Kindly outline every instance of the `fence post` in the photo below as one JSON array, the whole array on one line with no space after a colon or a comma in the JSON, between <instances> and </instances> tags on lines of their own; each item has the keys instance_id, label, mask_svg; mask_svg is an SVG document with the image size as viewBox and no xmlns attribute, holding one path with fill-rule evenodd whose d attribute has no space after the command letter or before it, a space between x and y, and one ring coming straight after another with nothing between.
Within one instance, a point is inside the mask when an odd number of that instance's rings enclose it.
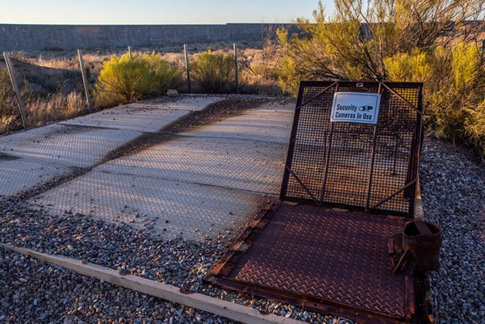
<instances>
[{"instance_id":1,"label":"fence post","mask_svg":"<svg viewBox=\"0 0 485 324\"><path fill-rule=\"evenodd\" d=\"M191 84L190 79L189 66L188 53L187 48L187 44L184 44L184 48L185 62L187 78L188 88L188 92L191 93Z\"/></svg>"},{"instance_id":2,"label":"fence post","mask_svg":"<svg viewBox=\"0 0 485 324\"><path fill-rule=\"evenodd\" d=\"M239 88L238 71L238 61L237 50L237 46L235 42L233 45L234 49L235 65L235 73L236 89L236 93L239 94Z\"/></svg>"},{"instance_id":3,"label":"fence post","mask_svg":"<svg viewBox=\"0 0 485 324\"><path fill-rule=\"evenodd\" d=\"M80 68L82 75L83 82L85 93L86 99L88 106L89 112L92 113L92 106L89 93L89 89L88 84L87 77L85 72L83 59L81 50L79 48L78 51L78 55L80 64Z\"/></svg>"},{"instance_id":4,"label":"fence post","mask_svg":"<svg viewBox=\"0 0 485 324\"><path fill-rule=\"evenodd\" d=\"M11 64L10 58L7 52L3 52L3 56L4 56L7 68L15 94L16 94L17 99L22 120L24 128L26 129L28 128L28 124L27 119L25 113L24 106L21 98L19 89L16 80L12 63Z\"/></svg>"},{"instance_id":5,"label":"fence post","mask_svg":"<svg viewBox=\"0 0 485 324\"><path fill-rule=\"evenodd\" d=\"M132 58L132 46L128 46L128 53L131 60Z\"/></svg>"}]
</instances>

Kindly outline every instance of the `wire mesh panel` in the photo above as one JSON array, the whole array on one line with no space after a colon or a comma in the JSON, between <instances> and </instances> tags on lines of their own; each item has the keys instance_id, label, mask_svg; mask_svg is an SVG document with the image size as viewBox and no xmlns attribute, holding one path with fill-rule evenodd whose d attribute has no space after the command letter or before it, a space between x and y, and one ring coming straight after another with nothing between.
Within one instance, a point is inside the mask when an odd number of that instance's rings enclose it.
<instances>
[{"instance_id":1,"label":"wire mesh panel","mask_svg":"<svg viewBox=\"0 0 485 324\"><path fill-rule=\"evenodd\" d=\"M421 101L422 83L341 82L302 82L300 87L285 171L280 195L280 199L337 207L404 216L413 218L418 159L421 140L421 122L422 108ZM331 122L332 103L336 93L380 93L380 103L377 124L347 122Z\"/></svg>"}]
</instances>

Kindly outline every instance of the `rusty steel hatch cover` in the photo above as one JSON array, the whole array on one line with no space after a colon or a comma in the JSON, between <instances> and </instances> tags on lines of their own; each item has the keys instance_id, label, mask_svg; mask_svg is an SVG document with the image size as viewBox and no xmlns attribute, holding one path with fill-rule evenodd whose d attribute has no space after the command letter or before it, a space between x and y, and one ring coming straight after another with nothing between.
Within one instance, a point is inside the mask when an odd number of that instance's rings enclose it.
<instances>
[{"instance_id":1,"label":"rusty steel hatch cover","mask_svg":"<svg viewBox=\"0 0 485 324\"><path fill-rule=\"evenodd\" d=\"M272 200L262 209L254 221L242 234L238 242L210 272L204 279L206 283L279 301L298 305L310 310L345 317L362 322L381 323L420 322L430 310L424 310L424 277L393 274L388 255L388 239L394 234L401 231L407 219L413 219L422 133L422 83L346 82L301 82L280 196L281 202ZM356 97L359 104L352 103Z\"/></svg>"}]
</instances>

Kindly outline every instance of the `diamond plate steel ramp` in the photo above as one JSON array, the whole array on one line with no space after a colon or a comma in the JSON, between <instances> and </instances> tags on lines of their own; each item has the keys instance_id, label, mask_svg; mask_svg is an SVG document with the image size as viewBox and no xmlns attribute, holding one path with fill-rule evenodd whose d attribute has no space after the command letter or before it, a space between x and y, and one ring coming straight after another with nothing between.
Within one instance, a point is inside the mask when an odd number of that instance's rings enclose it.
<instances>
[{"instance_id":1,"label":"diamond plate steel ramp","mask_svg":"<svg viewBox=\"0 0 485 324\"><path fill-rule=\"evenodd\" d=\"M67 212L76 214L93 215L109 222L124 222L138 228L144 229L155 235L170 239L180 236L187 240L200 241L207 239L215 239L220 234L226 236L244 226L258 209L261 202L261 195L250 193L244 191L201 185L178 181L165 180L149 177L108 173L95 170L49 191L28 201L33 205L42 206L49 211L62 214Z\"/></svg>"},{"instance_id":2,"label":"diamond plate steel ramp","mask_svg":"<svg viewBox=\"0 0 485 324\"><path fill-rule=\"evenodd\" d=\"M0 152L2 152L43 164L60 164L68 166L87 167L93 165L98 162L110 151L122 144L132 140L141 134L139 132L89 128L54 124L6 136L0 137Z\"/></svg>"},{"instance_id":3,"label":"diamond plate steel ramp","mask_svg":"<svg viewBox=\"0 0 485 324\"><path fill-rule=\"evenodd\" d=\"M389 260L387 248L387 241L393 234L402 230L404 223L403 219L391 219L356 213L339 212L319 207L282 205L269 219L259 224L236 252L229 254L230 258L214 268L206 279L211 283L222 287L293 303L314 310L333 313L338 316L349 315L353 318L365 322L383 322L406 321L412 319L414 306L414 293L412 279L403 275L393 275Z\"/></svg>"},{"instance_id":4,"label":"diamond plate steel ramp","mask_svg":"<svg viewBox=\"0 0 485 324\"><path fill-rule=\"evenodd\" d=\"M194 137L181 137L154 147L132 156L120 158L100 166L97 170L114 173L127 174L143 177L151 177L196 183L277 195L279 190L281 176L283 173L286 145L275 143L215 138ZM194 136L199 132L193 132Z\"/></svg>"},{"instance_id":5,"label":"diamond plate steel ramp","mask_svg":"<svg viewBox=\"0 0 485 324\"><path fill-rule=\"evenodd\" d=\"M2 158L0 155L0 197L5 196L11 196L34 186L40 183L48 181L67 172L67 167L57 167L36 163L30 162L20 159L15 160Z\"/></svg>"},{"instance_id":6,"label":"diamond plate steel ramp","mask_svg":"<svg viewBox=\"0 0 485 324\"><path fill-rule=\"evenodd\" d=\"M65 125L71 125L97 127L136 131L141 132L156 132L171 123L193 111L199 111L204 109L208 105L222 99L217 97L195 97L189 96L175 99L162 98L145 103L136 103L127 105L72 119L61 123Z\"/></svg>"},{"instance_id":7,"label":"diamond plate steel ramp","mask_svg":"<svg viewBox=\"0 0 485 324\"><path fill-rule=\"evenodd\" d=\"M291 132L291 126L293 118L294 105L282 105L275 104L263 106L257 109L253 109L239 116L232 117L213 124L201 127L197 131L197 136L242 139L255 140L287 144L289 140ZM193 136L193 131L180 134L184 136Z\"/></svg>"}]
</instances>

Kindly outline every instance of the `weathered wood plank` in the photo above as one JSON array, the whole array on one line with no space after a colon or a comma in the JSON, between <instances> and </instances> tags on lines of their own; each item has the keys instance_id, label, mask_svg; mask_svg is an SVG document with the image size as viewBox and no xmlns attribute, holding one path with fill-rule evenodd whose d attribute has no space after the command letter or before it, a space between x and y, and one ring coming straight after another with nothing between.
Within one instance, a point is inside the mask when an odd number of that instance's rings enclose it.
<instances>
[{"instance_id":1,"label":"weathered wood plank","mask_svg":"<svg viewBox=\"0 0 485 324\"><path fill-rule=\"evenodd\" d=\"M130 289L169 301L212 313L218 315L237 321L245 323L302 323L296 320L278 316L274 314L264 315L251 308L197 293L189 294L185 294L180 292L179 288L152 280L147 279L131 275L120 275L117 271L91 263L86 263L79 260L62 256L51 255L42 253L29 249L21 248L7 244L0 244L3 248L47 262L74 271L79 274L103 280L114 285Z\"/></svg>"}]
</instances>

